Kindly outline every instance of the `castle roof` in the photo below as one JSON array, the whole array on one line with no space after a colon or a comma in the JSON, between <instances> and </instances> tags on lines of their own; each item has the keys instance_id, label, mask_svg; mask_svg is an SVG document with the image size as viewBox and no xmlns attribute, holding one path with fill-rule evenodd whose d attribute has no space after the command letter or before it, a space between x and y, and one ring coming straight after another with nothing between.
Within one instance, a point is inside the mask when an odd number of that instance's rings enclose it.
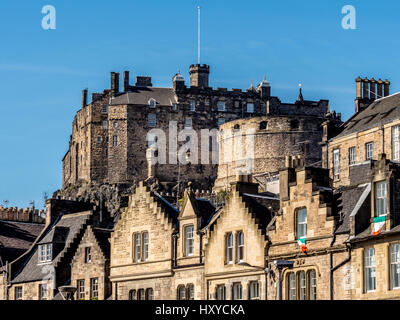
<instances>
[{"instance_id":1,"label":"castle roof","mask_svg":"<svg viewBox=\"0 0 400 320\"><path fill-rule=\"evenodd\" d=\"M400 118L400 92L395 94L382 98L376 100L366 108L352 116L351 118L342 125L342 132L333 138L334 139L343 137L353 133L358 132L364 131L374 127L380 126L393 121Z\"/></svg>"},{"instance_id":2,"label":"castle roof","mask_svg":"<svg viewBox=\"0 0 400 320\"><path fill-rule=\"evenodd\" d=\"M127 105L131 104L140 105L148 105L149 100L152 99L156 100L157 105L166 106L170 106L174 103L177 103L177 96L172 88L141 87L131 87L130 92L123 93L112 98L110 105Z\"/></svg>"}]
</instances>

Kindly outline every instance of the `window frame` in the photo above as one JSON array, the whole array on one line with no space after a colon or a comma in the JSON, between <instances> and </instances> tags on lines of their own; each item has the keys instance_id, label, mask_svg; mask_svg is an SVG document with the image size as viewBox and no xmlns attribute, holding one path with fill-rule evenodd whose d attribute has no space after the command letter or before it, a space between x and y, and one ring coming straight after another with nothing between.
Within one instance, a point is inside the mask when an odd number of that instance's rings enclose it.
<instances>
[{"instance_id":1,"label":"window frame","mask_svg":"<svg viewBox=\"0 0 400 320\"><path fill-rule=\"evenodd\" d=\"M252 300L260 300L260 285L259 281L250 281L249 286L249 299ZM256 295L252 295L254 294L255 291L256 293ZM254 291L254 286L256 287L255 289Z\"/></svg>"},{"instance_id":2,"label":"window frame","mask_svg":"<svg viewBox=\"0 0 400 320\"><path fill-rule=\"evenodd\" d=\"M254 103L250 102L248 103L246 103L246 113L254 113ZM252 106L252 108L248 108L251 106Z\"/></svg>"},{"instance_id":3,"label":"window frame","mask_svg":"<svg viewBox=\"0 0 400 320\"><path fill-rule=\"evenodd\" d=\"M193 127L193 123L192 118L188 117L186 119L185 117L185 122L184 129L192 129Z\"/></svg>"},{"instance_id":4,"label":"window frame","mask_svg":"<svg viewBox=\"0 0 400 320\"><path fill-rule=\"evenodd\" d=\"M141 262L142 254L141 249L142 251L141 234L140 232L135 232L132 237L133 239L133 260L136 264L137 263Z\"/></svg>"},{"instance_id":5,"label":"window frame","mask_svg":"<svg viewBox=\"0 0 400 320\"><path fill-rule=\"evenodd\" d=\"M150 98L148 101L149 108L154 109L156 108L157 102L154 98Z\"/></svg>"},{"instance_id":6,"label":"window frame","mask_svg":"<svg viewBox=\"0 0 400 320\"><path fill-rule=\"evenodd\" d=\"M195 100L191 100L189 104L189 111L194 112L196 111L196 102Z\"/></svg>"},{"instance_id":7,"label":"window frame","mask_svg":"<svg viewBox=\"0 0 400 320\"><path fill-rule=\"evenodd\" d=\"M98 287L98 278L96 277L92 278L90 278L90 299L93 300L98 300L98 296L99 292Z\"/></svg>"},{"instance_id":8,"label":"window frame","mask_svg":"<svg viewBox=\"0 0 400 320\"><path fill-rule=\"evenodd\" d=\"M352 148L351 146L348 150L349 161L349 165L355 165L356 163L356 148L354 145Z\"/></svg>"},{"instance_id":9,"label":"window frame","mask_svg":"<svg viewBox=\"0 0 400 320\"><path fill-rule=\"evenodd\" d=\"M226 300L226 286L223 284L218 284L216 287L216 300ZM219 295L222 294L222 297Z\"/></svg>"},{"instance_id":10,"label":"window frame","mask_svg":"<svg viewBox=\"0 0 400 320\"><path fill-rule=\"evenodd\" d=\"M364 293L376 292L376 258L375 249L374 247L370 247L365 249L364 250L363 258L364 266L363 264L364 278ZM370 284L372 284L368 282L372 280L373 279L373 284L374 288L372 289L370 288ZM370 254L373 253L372 255Z\"/></svg>"},{"instance_id":11,"label":"window frame","mask_svg":"<svg viewBox=\"0 0 400 320\"><path fill-rule=\"evenodd\" d=\"M133 289L129 291L129 300L137 300L137 290L135 289Z\"/></svg>"},{"instance_id":12,"label":"window frame","mask_svg":"<svg viewBox=\"0 0 400 320\"><path fill-rule=\"evenodd\" d=\"M306 272L303 270L301 270L297 272L298 286L299 300L307 300L307 285Z\"/></svg>"},{"instance_id":13,"label":"window frame","mask_svg":"<svg viewBox=\"0 0 400 320\"><path fill-rule=\"evenodd\" d=\"M39 284L39 300L48 300L47 297L47 284L45 283L41 283L43 284Z\"/></svg>"},{"instance_id":14,"label":"window frame","mask_svg":"<svg viewBox=\"0 0 400 320\"><path fill-rule=\"evenodd\" d=\"M141 243L142 251L141 256L141 260L144 262L148 260L149 250L149 235L148 231L144 231L143 233L142 231L141 238L142 236Z\"/></svg>"},{"instance_id":15,"label":"window frame","mask_svg":"<svg viewBox=\"0 0 400 320\"><path fill-rule=\"evenodd\" d=\"M194 224L184 225L184 255L185 257L189 257L194 255ZM188 230L192 229L191 233L191 237L189 239L188 234ZM189 250L190 248L191 250L191 251Z\"/></svg>"},{"instance_id":16,"label":"window frame","mask_svg":"<svg viewBox=\"0 0 400 320\"><path fill-rule=\"evenodd\" d=\"M153 128L157 127L157 114L155 113L149 113L148 115L148 119L147 123L149 128Z\"/></svg>"},{"instance_id":17,"label":"window frame","mask_svg":"<svg viewBox=\"0 0 400 320\"><path fill-rule=\"evenodd\" d=\"M225 112L226 110L226 102L221 100L217 102L217 111L220 112Z\"/></svg>"},{"instance_id":18,"label":"window frame","mask_svg":"<svg viewBox=\"0 0 400 320\"><path fill-rule=\"evenodd\" d=\"M85 280L83 279L78 279L77 282L77 299L80 300L84 300L85 298ZM82 290L84 291L81 291Z\"/></svg>"},{"instance_id":19,"label":"window frame","mask_svg":"<svg viewBox=\"0 0 400 320\"><path fill-rule=\"evenodd\" d=\"M302 239L307 237L307 223L308 223L307 219L308 211L306 207L301 207L303 208L297 208L296 211L296 235L297 239ZM305 210L305 221L300 222L299 216L300 218L300 213L304 212ZM300 234L300 225L304 229L302 234Z\"/></svg>"},{"instance_id":20,"label":"window frame","mask_svg":"<svg viewBox=\"0 0 400 320\"><path fill-rule=\"evenodd\" d=\"M186 289L185 285L181 285L183 284L179 285L178 284L177 291L177 300L181 301L186 300Z\"/></svg>"},{"instance_id":21,"label":"window frame","mask_svg":"<svg viewBox=\"0 0 400 320\"><path fill-rule=\"evenodd\" d=\"M369 142L365 144L365 153L366 161L374 159L373 158L373 149L374 145L373 142Z\"/></svg>"},{"instance_id":22,"label":"window frame","mask_svg":"<svg viewBox=\"0 0 400 320\"><path fill-rule=\"evenodd\" d=\"M23 286L16 286L14 290L14 300L23 300Z\"/></svg>"},{"instance_id":23,"label":"window frame","mask_svg":"<svg viewBox=\"0 0 400 320\"><path fill-rule=\"evenodd\" d=\"M113 135L112 138L112 147L117 147L119 143L118 135Z\"/></svg>"},{"instance_id":24,"label":"window frame","mask_svg":"<svg viewBox=\"0 0 400 320\"><path fill-rule=\"evenodd\" d=\"M241 231L236 232L236 262L239 263L244 261L245 247L245 245L244 232L240 230Z\"/></svg>"},{"instance_id":25,"label":"window frame","mask_svg":"<svg viewBox=\"0 0 400 320\"><path fill-rule=\"evenodd\" d=\"M387 182L388 181L385 180L381 181L375 182L375 204L375 217L378 217L387 216L388 212L388 199L387 186ZM384 184L385 188L383 189L379 187L382 185ZM381 213L380 210L384 210L384 213ZM384 195L382 192L384 189Z\"/></svg>"},{"instance_id":26,"label":"window frame","mask_svg":"<svg viewBox=\"0 0 400 320\"><path fill-rule=\"evenodd\" d=\"M394 125L396 126L392 126L392 141L391 139L392 147L392 160L395 161L399 161L400 159L400 147L399 134L400 136L399 129L399 125Z\"/></svg>"},{"instance_id":27,"label":"window frame","mask_svg":"<svg viewBox=\"0 0 400 320\"><path fill-rule=\"evenodd\" d=\"M89 246L87 247L85 247L85 263L91 263L92 261L91 247Z\"/></svg>"},{"instance_id":28,"label":"window frame","mask_svg":"<svg viewBox=\"0 0 400 320\"><path fill-rule=\"evenodd\" d=\"M308 300L317 300L317 275L316 270L313 269L308 271ZM312 277L311 275L313 274L314 276Z\"/></svg>"},{"instance_id":29,"label":"window frame","mask_svg":"<svg viewBox=\"0 0 400 320\"><path fill-rule=\"evenodd\" d=\"M146 288L145 293L145 300L154 300L154 292L153 288Z\"/></svg>"},{"instance_id":30,"label":"window frame","mask_svg":"<svg viewBox=\"0 0 400 320\"><path fill-rule=\"evenodd\" d=\"M38 250L38 257L39 263L48 263L52 261L52 248L52 243L47 243L45 244L40 244Z\"/></svg>"},{"instance_id":31,"label":"window frame","mask_svg":"<svg viewBox=\"0 0 400 320\"><path fill-rule=\"evenodd\" d=\"M400 243L392 243L389 247L389 272L390 290L399 290L400 288ZM397 248L396 261L393 260L394 248ZM394 285L394 275L397 274L397 286ZM393 269L397 269L396 274Z\"/></svg>"},{"instance_id":32,"label":"window frame","mask_svg":"<svg viewBox=\"0 0 400 320\"><path fill-rule=\"evenodd\" d=\"M340 176L340 150L341 149L337 148L333 150L333 172L334 180L338 180Z\"/></svg>"},{"instance_id":33,"label":"window frame","mask_svg":"<svg viewBox=\"0 0 400 320\"><path fill-rule=\"evenodd\" d=\"M232 300L243 300L243 287L241 283L242 282L236 282L232 284ZM237 297L237 294L241 295L239 296L241 297ZM237 289L239 290L236 290Z\"/></svg>"},{"instance_id":34,"label":"window frame","mask_svg":"<svg viewBox=\"0 0 400 320\"><path fill-rule=\"evenodd\" d=\"M296 276L294 272L291 272L287 273L287 300L297 300L297 291L296 280Z\"/></svg>"},{"instance_id":35,"label":"window frame","mask_svg":"<svg viewBox=\"0 0 400 320\"><path fill-rule=\"evenodd\" d=\"M187 300L195 300L195 288L194 284L190 283L191 284L187 284L186 289L187 290L186 297Z\"/></svg>"},{"instance_id":36,"label":"window frame","mask_svg":"<svg viewBox=\"0 0 400 320\"><path fill-rule=\"evenodd\" d=\"M233 264L234 260L234 237L232 232L228 232L225 236L225 249L226 255L225 264L229 264L227 265Z\"/></svg>"}]
</instances>

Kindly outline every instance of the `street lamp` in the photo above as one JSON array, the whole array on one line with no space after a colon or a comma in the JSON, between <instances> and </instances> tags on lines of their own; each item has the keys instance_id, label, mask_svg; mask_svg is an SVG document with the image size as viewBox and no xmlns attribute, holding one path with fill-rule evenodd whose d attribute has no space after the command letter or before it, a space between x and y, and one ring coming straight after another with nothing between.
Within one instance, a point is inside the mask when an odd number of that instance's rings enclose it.
<instances>
[{"instance_id":1,"label":"street lamp","mask_svg":"<svg viewBox=\"0 0 400 320\"><path fill-rule=\"evenodd\" d=\"M278 294L277 296L278 300L282 300L282 270L286 268L290 268L289 269L293 268L294 261L282 260L276 260L275 259L274 264L278 270Z\"/></svg>"},{"instance_id":2,"label":"street lamp","mask_svg":"<svg viewBox=\"0 0 400 320\"><path fill-rule=\"evenodd\" d=\"M267 267L263 267L251 265L249 263L242 261L241 261L237 264L244 266L250 267L256 269L264 271L265 275L265 300L267 300L267 296L268 280L269 268Z\"/></svg>"}]
</instances>

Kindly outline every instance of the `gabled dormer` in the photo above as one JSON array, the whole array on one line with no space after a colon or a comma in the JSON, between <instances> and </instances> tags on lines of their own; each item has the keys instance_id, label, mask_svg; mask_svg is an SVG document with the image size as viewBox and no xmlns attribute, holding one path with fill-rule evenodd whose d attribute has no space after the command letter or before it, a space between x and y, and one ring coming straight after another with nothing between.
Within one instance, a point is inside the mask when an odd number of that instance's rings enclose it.
<instances>
[{"instance_id":1,"label":"gabled dormer","mask_svg":"<svg viewBox=\"0 0 400 320\"><path fill-rule=\"evenodd\" d=\"M68 234L68 228L58 226L54 226L50 231L38 244L38 264L42 264L51 263L53 260L65 246L65 242Z\"/></svg>"}]
</instances>

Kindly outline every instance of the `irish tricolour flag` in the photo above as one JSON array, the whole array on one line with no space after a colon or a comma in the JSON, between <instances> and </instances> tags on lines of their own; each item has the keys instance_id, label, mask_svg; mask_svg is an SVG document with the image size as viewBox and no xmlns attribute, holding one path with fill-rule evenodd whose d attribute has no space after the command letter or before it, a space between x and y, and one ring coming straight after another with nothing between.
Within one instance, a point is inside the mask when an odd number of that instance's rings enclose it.
<instances>
[{"instance_id":1,"label":"irish tricolour flag","mask_svg":"<svg viewBox=\"0 0 400 320\"><path fill-rule=\"evenodd\" d=\"M378 235L381 231L385 224L386 217L385 216L381 216L379 217L375 217L374 220L373 227L373 231L372 235L374 236Z\"/></svg>"},{"instance_id":2,"label":"irish tricolour flag","mask_svg":"<svg viewBox=\"0 0 400 320\"><path fill-rule=\"evenodd\" d=\"M302 252L304 253L308 251L308 249L306 245L306 238L301 238L297 240L298 243L300 247Z\"/></svg>"}]
</instances>

